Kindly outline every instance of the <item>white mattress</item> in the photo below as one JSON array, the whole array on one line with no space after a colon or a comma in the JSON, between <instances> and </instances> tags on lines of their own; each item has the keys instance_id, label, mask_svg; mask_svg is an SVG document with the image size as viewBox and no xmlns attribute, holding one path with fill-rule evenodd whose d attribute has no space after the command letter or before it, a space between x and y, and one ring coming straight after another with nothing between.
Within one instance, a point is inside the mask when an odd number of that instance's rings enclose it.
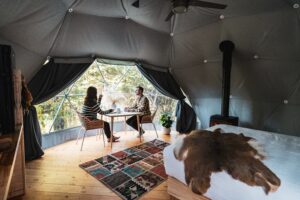
<instances>
[{"instance_id":1,"label":"white mattress","mask_svg":"<svg viewBox=\"0 0 300 200\"><path fill-rule=\"evenodd\" d=\"M209 130L213 130L217 128L222 128L225 132L242 133L245 135L256 138L260 144L262 144L267 154L267 159L263 161L265 165L269 167L281 180L281 185L275 193L270 193L266 195L261 187L252 187L234 179L225 172L213 173L211 177L211 186L205 195L206 196L214 200L294 200L300 200L300 137L289 136L268 132L226 125L218 125L207 129ZM164 161L167 175L174 177L185 184L184 166L183 162L176 160L173 154L174 143L173 144L164 149Z\"/></svg>"}]
</instances>

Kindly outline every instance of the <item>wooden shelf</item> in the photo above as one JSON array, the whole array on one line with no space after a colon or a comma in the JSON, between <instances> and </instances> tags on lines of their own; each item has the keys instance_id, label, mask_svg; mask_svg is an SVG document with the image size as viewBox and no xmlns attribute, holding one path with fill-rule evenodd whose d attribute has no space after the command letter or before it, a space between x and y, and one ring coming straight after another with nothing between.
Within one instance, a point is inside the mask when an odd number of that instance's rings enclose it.
<instances>
[{"instance_id":1,"label":"wooden shelf","mask_svg":"<svg viewBox=\"0 0 300 200\"><path fill-rule=\"evenodd\" d=\"M4 200L25 194L25 166L24 145L24 141L23 128L21 127L16 133L6 136L11 138L13 142L14 147L12 151L8 152L2 153L0 157L0 200Z\"/></svg>"}]
</instances>

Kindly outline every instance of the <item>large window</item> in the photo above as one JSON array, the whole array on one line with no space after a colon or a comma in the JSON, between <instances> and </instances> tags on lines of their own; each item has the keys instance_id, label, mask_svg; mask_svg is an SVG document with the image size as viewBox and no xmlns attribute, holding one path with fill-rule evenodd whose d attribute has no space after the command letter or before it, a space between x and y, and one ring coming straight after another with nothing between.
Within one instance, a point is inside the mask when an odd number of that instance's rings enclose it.
<instances>
[{"instance_id":1,"label":"large window","mask_svg":"<svg viewBox=\"0 0 300 200\"><path fill-rule=\"evenodd\" d=\"M98 94L102 93L104 97L102 101L102 109L108 109L115 105L118 107L122 108L126 106L131 105L135 98L135 88L139 85L145 88L145 94L149 99L153 109L157 104L159 108L156 118L157 122L161 112L169 112L173 113L176 103L176 101L162 95L142 76L136 66L128 64L109 64L96 60L82 76L72 85L53 98L37 106L38 115L41 126L42 132L44 134L64 129L75 127L80 125L75 112L71 107L76 107L80 112L83 103L86 90L89 86L93 86L97 88Z\"/></svg>"}]
</instances>

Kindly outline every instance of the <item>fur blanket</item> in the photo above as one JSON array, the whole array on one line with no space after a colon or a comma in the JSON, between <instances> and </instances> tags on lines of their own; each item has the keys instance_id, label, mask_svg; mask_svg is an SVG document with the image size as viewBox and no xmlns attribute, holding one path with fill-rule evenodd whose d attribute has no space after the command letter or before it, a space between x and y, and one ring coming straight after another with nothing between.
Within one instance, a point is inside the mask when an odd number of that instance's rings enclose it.
<instances>
[{"instance_id":1,"label":"fur blanket","mask_svg":"<svg viewBox=\"0 0 300 200\"><path fill-rule=\"evenodd\" d=\"M264 190L266 194L276 191L280 184L280 179L267 167L261 162L265 157L263 153L255 146L255 138L247 137L242 134L227 133L225 134L220 132L222 131L218 129L213 132L205 130L194 131L186 137L177 140L174 152L176 159L184 161L185 175L186 182L192 190L194 192L198 194L204 194L210 186L210 177L213 172L225 171L235 179L239 180L251 186L261 186Z\"/></svg>"}]
</instances>

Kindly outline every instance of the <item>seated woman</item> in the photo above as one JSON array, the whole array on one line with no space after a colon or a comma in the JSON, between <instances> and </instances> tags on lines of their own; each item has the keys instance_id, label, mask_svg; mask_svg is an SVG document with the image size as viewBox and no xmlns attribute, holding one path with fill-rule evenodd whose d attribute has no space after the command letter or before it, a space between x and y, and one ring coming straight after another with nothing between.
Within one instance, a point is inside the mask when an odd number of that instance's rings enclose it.
<instances>
[{"instance_id":1,"label":"seated woman","mask_svg":"<svg viewBox=\"0 0 300 200\"><path fill-rule=\"evenodd\" d=\"M97 90L96 88L91 86L87 89L87 93L85 98L84 103L82 110L82 114L87 117L91 120L98 120L97 117L97 113L101 114L102 115L110 113L114 110L112 109L110 109L105 111L101 110L100 106L102 97L101 93L97 101ZM109 142L111 133L110 127L108 122L104 121L104 130L105 134L108 139ZM113 136L113 142L117 142L117 140L121 137L117 137Z\"/></svg>"}]
</instances>

